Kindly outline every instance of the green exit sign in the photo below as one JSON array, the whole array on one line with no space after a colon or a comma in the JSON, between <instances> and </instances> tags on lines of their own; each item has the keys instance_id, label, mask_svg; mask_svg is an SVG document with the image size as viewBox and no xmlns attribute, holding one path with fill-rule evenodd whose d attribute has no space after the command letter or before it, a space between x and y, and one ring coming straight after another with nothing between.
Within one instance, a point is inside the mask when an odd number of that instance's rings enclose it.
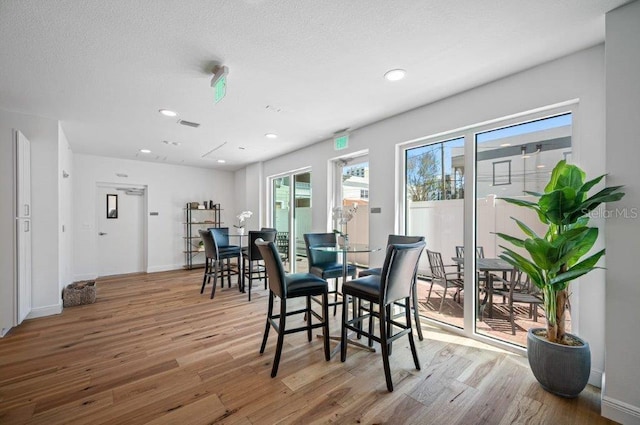
<instances>
[{"instance_id":1,"label":"green exit sign","mask_svg":"<svg viewBox=\"0 0 640 425\"><path fill-rule=\"evenodd\" d=\"M341 135L343 136L335 137L334 140L334 149L337 150L342 150L347 148L348 146L349 136L347 135Z\"/></svg>"},{"instance_id":2,"label":"green exit sign","mask_svg":"<svg viewBox=\"0 0 640 425\"><path fill-rule=\"evenodd\" d=\"M217 103L225 97L226 91L226 76L222 76L215 84L214 89L214 99L215 103Z\"/></svg>"}]
</instances>

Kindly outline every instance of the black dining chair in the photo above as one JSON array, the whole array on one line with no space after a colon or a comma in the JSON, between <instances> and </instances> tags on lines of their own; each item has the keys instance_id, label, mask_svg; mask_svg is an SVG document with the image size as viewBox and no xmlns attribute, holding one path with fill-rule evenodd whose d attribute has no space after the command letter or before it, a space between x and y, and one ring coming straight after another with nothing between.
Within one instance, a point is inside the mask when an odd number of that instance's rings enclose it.
<instances>
[{"instance_id":1,"label":"black dining chair","mask_svg":"<svg viewBox=\"0 0 640 425\"><path fill-rule=\"evenodd\" d=\"M269 242L275 242L276 233L275 230L269 230L267 231L249 231L248 236L248 245L246 251L243 249L243 271L242 276L243 286L248 293L248 301L251 301L251 292L253 284L253 280L265 280L265 290L267 287L266 267L264 267L262 254L255 243L256 240L260 239ZM248 291L246 285L246 281L248 278Z\"/></svg>"},{"instance_id":2,"label":"black dining chair","mask_svg":"<svg viewBox=\"0 0 640 425\"><path fill-rule=\"evenodd\" d=\"M381 345L385 377L388 391L393 391L393 385L390 371L389 358L392 342L407 334L416 369L420 371L420 365L413 337L411 316L410 312L412 287L416 275L419 260L426 243L422 241L411 244L393 244L388 246L384 263L380 275L371 275L345 282L342 286L343 301L341 347L341 362L346 361L347 353L347 331L351 330L360 333L377 342ZM369 308L364 315L362 309L355 309L353 319L348 320L348 305L352 297L378 305L378 309ZM379 322L379 336L376 336L371 328L367 331L362 330L362 321L369 320L371 316L377 317ZM399 301L405 307L404 323L400 323L391 315L391 308ZM400 328L399 332L393 333L395 328Z\"/></svg>"},{"instance_id":3,"label":"black dining chair","mask_svg":"<svg viewBox=\"0 0 640 425\"><path fill-rule=\"evenodd\" d=\"M537 323L538 313L537 307L543 305L543 294L531 282L529 277L518 268L514 268L511 272L509 280L496 275L492 275L492 281L499 281L503 283L503 289L493 289L493 295L503 295L503 300L506 298L508 305L512 335L516 334L514 303L518 303L529 304L529 318L532 318Z\"/></svg>"},{"instance_id":4,"label":"black dining chair","mask_svg":"<svg viewBox=\"0 0 640 425\"><path fill-rule=\"evenodd\" d=\"M330 361L330 355L328 313L328 286L326 280L309 273L298 273L290 274L285 272L281 259L274 242L267 242L259 239L255 242L264 260L267 271L269 291L268 309L265 330L261 346L260 353L264 353L270 328L273 327L278 334L275 357L272 368L271 377L276 377L283 346L284 335L297 332L307 331L307 341L312 342L312 330L321 327L323 331L324 350L325 360ZM290 329L285 328L288 316L305 313L306 325ZM300 297L306 297L306 308L288 311L288 300ZM311 308L311 296L322 296L322 311L320 315ZM273 308L275 296L280 299L280 314L274 314ZM312 323L312 317L319 319L319 323Z\"/></svg>"},{"instance_id":5,"label":"black dining chair","mask_svg":"<svg viewBox=\"0 0 640 425\"><path fill-rule=\"evenodd\" d=\"M417 279L415 279L412 285L412 302L414 314L414 319L416 323L416 328L419 340L422 341L423 337L420 319L419 309L416 283L417 285ZM397 235L389 234L387 242L387 246L395 244L410 244L426 240L424 236L415 236ZM362 277L372 275L380 275L382 269L378 267L376 268L371 268L365 269L359 272L357 277Z\"/></svg>"},{"instance_id":6,"label":"black dining chair","mask_svg":"<svg viewBox=\"0 0 640 425\"><path fill-rule=\"evenodd\" d=\"M230 259L237 258L238 269L240 266L240 247L234 249L226 245L220 245L219 242L224 243L224 237L220 235L221 232L216 228L212 228L207 230L199 229L199 234L203 241L205 249L205 267L201 291L201 295L204 291L206 284L210 282L213 276L213 285L210 298L214 298L216 288L218 275L221 279L221 287L224 287L224 276L227 275L228 282L228 286L231 286L230 277L233 273L231 269ZM240 290L241 288L240 275L238 272L238 284ZM227 264L223 264L226 260Z\"/></svg>"},{"instance_id":7,"label":"black dining chair","mask_svg":"<svg viewBox=\"0 0 640 425\"><path fill-rule=\"evenodd\" d=\"M334 301L330 303L334 308L334 316L336 314L338 302L339 288L339 284L338 279L343 277L343 267L342 263L338 262L338 252L329 252L313 249L315 247L335 247L337 243L336 233L310 233L304 234L304 238L307 256L308 266L309 272L326 280L335 279L335 285L333 289L328 292L334 295ZM347 267L347 275L354 279L357 271L355 266L349 264Z\"/></svg>"}]
</instances>

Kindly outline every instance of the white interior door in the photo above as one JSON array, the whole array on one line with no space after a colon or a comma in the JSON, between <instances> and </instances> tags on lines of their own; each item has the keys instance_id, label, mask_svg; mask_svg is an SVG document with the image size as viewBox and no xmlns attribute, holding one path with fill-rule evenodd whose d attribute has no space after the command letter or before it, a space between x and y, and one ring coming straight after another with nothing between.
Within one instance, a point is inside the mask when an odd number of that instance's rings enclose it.
<instances>
[{"instance_id":1,"label":"white interior door","mask_svg":"<svg viewBox=\"0 0 640 425\"><path fill-rule=\"evenodd\" d=\"M98 186L96 203L97 219L97 260L99 276L104 276L140 272L145 270L144 220L145 214L144 205L145 189L130 189L126 190L105 186ZM117 198L110 197L111 201L109 206L107 202L108 195L116 195ZM117 200L115 213L113 199Z\"/></svg>"},{"instance_id":2,"label":"white interior door","mask_svg":"<svg viewBox=\"0 0 640 425\"><path fill-rule=\"evenodd\" d=\"M31 278L32 256L31 221L31 211L30 142L20 131L15 131L16 153L16 226L17 276L16 323L20 324L32 310L32 283Z\"/></svg>"}]
</instances>

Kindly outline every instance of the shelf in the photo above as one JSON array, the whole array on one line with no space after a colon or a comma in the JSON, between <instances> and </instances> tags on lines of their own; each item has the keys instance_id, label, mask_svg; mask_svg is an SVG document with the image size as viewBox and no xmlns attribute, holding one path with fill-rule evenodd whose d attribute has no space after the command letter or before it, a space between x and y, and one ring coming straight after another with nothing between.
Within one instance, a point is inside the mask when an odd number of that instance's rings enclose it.
<instances>
[{"instance_id":1,"label":"shelf","mask_svg":"<svg viewBox=\"0 0 640 425\"><path fill-rule=\"evenodd\" d=\"M201 261L202 257L198 254L205 254L204 247L200 249L198 243L200 237L197 230L205 227L210 228L221 227L222 223L221 218L221 211L220 204L215 204L216 208L208 209L191 208L189 202L182 209L184 212L184 220L182 223L184 227L184 237L183 235L184 244L183 253L185 257L184 269L189 269L205 265L203 264L194 264L194 260ZM195 230L192 226L196 226Z\"/></svg>"}]
</instances>

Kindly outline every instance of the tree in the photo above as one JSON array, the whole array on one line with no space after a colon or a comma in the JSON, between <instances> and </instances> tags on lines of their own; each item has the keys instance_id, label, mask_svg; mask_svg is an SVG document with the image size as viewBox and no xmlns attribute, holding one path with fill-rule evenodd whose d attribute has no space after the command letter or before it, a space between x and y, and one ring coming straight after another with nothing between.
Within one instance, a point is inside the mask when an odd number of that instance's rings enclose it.
<instances>
[{"instance_id":1,"label":"tree","mask_svg":"<svg viewBox=\"0 0 640 425\"><path fill-rule=\"evenodd\" d=\"M432 199L437 199L437 195L442 189L439 159L436 155L436 151L432 150L427 150L414 156L407 158L407 171L406 175L407 181L407 187L412 201L424 201Z\"/></svg>"}]
</instances>

